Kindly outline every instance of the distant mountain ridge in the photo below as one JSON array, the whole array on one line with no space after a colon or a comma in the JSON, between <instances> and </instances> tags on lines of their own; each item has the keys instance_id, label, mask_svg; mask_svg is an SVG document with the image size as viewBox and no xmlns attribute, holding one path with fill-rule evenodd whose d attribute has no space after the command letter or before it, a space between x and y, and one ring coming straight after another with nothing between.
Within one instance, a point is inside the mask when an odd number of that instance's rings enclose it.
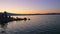
<instances>
[{"instance_id":1,"label":"distant mountain ridge","mask_svg":"<svg viewBox=\"0 0 60 34\"><path fill-rule=\"evenodd\" d=\"M13 15L11 16L16 15L60 15L60 13L52 13L40 14L21 14L9 13L7 11L7 15ZM3 12L0 12L0 14L3 14Z\"/></svg>"}]
</instances>

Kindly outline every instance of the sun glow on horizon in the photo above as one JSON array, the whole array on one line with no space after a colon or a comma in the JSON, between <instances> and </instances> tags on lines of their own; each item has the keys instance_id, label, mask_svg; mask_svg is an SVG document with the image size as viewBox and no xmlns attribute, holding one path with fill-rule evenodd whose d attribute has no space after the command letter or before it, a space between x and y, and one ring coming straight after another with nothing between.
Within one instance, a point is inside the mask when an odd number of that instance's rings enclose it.
<instances>
[{"instance_id":1,"label":"sun glow on horizon","mask_svg":"<svg viewBox=\"0 0 60 34\"><path fill-rule=\"evenodd\" d=\"M9 10L5 10L6 11L11 13L22 14L39 14L50 13L59 13L60 11L60 10L37 10L25 9L19 9L21 10L15 9L7 9ZM4 12L4 10L1 10L0 11L0 12ZM53 12L50 12L51 11Z\"/></svg>"},{"instance_id":2,"label":"sun glow on horizon","mask_svg":"<svg viewBox=\"0 0 60 34\"><path fill-rule=\"evenodd\" d=\"M5 11L13 13L22 14L39 14L42 13L40 14L47 13L60 13L60 4L59 0L0 0L0 12L4 12Z\"/></svg>"}]
</instances>

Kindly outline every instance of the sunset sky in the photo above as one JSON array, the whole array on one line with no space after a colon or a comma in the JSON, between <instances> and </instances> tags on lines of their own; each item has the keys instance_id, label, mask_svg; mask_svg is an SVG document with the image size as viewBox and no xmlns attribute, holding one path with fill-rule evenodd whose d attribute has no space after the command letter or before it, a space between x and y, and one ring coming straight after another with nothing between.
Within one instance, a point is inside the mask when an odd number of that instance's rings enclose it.
<instances>
[{"instance_id":1,"label":"sunset sky","mask_svg":"<svg viewBox=\"0 0 60 34\"><path fill-rule=\"evenodd\" d=\"M41 13L60 13L60 0L0 0L0 12L4 12L5 11L13 13L16 13L19 14L17 13L22 14L28 14Z\"/></svg>"}]
</instances>

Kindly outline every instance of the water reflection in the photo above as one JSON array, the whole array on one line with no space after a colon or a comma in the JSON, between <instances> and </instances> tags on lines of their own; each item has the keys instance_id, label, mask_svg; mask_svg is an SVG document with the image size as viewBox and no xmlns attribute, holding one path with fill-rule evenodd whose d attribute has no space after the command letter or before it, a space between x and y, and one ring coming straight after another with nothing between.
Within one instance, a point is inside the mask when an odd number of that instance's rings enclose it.
<instances>
[{"instance_id":1,"label":"water reflection","mask_svg":"<svg viewBox=\"0 0 60 34\"><path fill-rule=\"evenodd\" d=\"M29 20L25 21L24 20L20 21L15 21L7 23L6 24L4 27L0 27L2 28L2 30L3 28L6 33L7 34L56 34L60 33L60 23L59 19L60 21L60 16L58 15L48 15L50 16L46 15L35 16L37 15L33 16L18 16L23 18L25 17L29 18L27 17L31 18L30 22ZM0 31L1 31L1 30L0 29Z\"/></svg>"},{"instance_id":2,"label":"water reflection","mask_svg":"<svg viewBox=\"0 0 60 34\"><path fill-rule=\"evenodd\" d=\"M3 33L4 34L8 34L8 30L7 25L9 25L9 23L12 23L13 25L16 24L11 22L16 22L17 25L18 19L17 21L13 21L9 22L8 21L2 22L0 22L0 34ZM25 21L26 22L28 20L20 20L19 23L21 21Z\"/></svg>"}]
</instances>

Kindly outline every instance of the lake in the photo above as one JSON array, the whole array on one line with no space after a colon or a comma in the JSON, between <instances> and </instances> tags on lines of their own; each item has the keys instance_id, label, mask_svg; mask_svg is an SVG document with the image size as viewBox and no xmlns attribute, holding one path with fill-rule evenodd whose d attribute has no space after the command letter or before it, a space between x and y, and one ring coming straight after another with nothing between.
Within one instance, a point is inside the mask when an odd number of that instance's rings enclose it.
<instances>
[{"instance_id":1,"label":"lake","mask_svg":"<svg viewBox=\"0 0 60 34\"><path fill-rule=\"evenodd\" d=\"M16 17L22 18L26 17L31 19L32 20L28 20L24 21L25 20L19 21L13 21L6 24L1 27L1 24L0 27L0 34L60 34L60 15L31 15L29 16L13 16ZM1 33L1 31L3 31L4 29L5 33Z\"/></svg>"}]
</instances>

